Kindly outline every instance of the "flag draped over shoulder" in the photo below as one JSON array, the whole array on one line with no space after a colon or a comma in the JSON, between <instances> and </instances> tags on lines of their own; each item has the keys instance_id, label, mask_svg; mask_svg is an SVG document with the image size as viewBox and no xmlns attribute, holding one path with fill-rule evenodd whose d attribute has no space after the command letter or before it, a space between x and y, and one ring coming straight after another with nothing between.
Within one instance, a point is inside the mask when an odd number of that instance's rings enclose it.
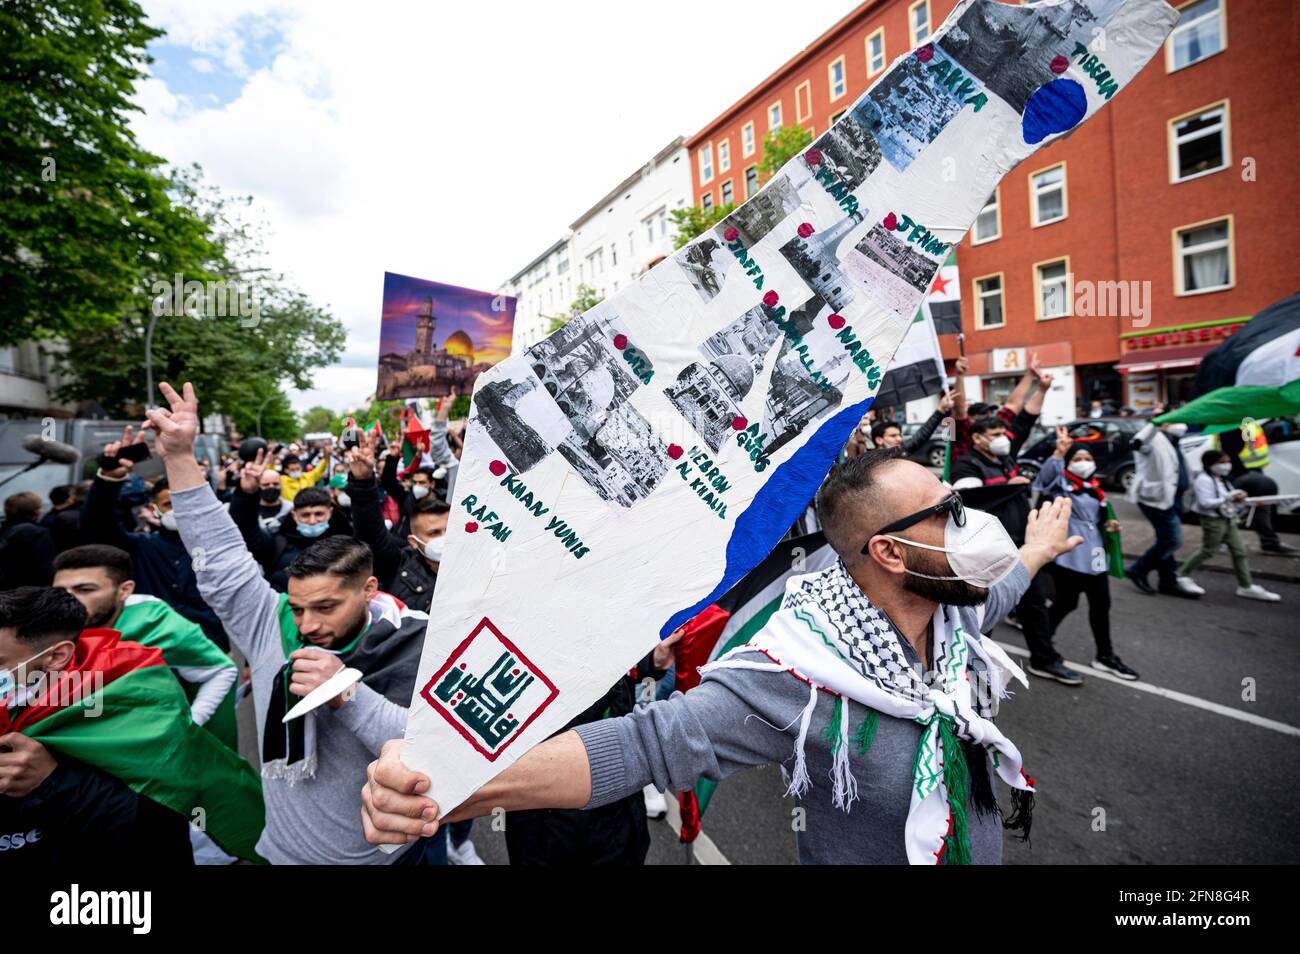
<instances>
[{"instance_id":1,"label":"flag draped over shoulder","mask_svg":"<svg viewBox=\"0 0 1300 954\"><path fill-rule=\"evenodd\" d=\"M72 664L38 694L14 719L8 709L0 708L0 734L18 730L56 753L64 753L112 775L136 792L202 825L207 834L227 853L248 860L259 860L254 849L265 823L260 779L245 760L191 720L188 701L158 649L123 640L115 629L87 629L80 635Z\"/></svg>"},{"instance_id":2,"label":"flag draped over shoulder","mask_svg":"<svg viewBox=\"0 0 1300 954\"><path fill-rule=\"evenodd\" d=\"M779 608L790 578L826 568L836 562L836 555L820 530L811 534L784 540L756 567L717 601L687 623L675 654L676 690L687 691L700 683L698 669L735 648L751 641ZM692 842L698 835L703 814L718 783L708 779L699 779L693 790L679 793L682 821L680 837L683 842Z\"/></svg>"},{"instance_id":3,"label":"flag draped over shoulder","mask_svg":"<svg viewBox=\"0 0 1300 954\"><path fill-rule=\"evenodd\" d=\"M206 635L200 627L174 610L164 601L149 595L133 594L127 600L115 624L123 640L161 649L167 667L181 671L182 680L189 675L223 669L235 670L235 664ZM203 726L230 748L237 751L238 742L235 712L237 679L216 711ZM182 687L192 702L194 691L190 684L182 682Z\"/></svg>"}]
</instances>

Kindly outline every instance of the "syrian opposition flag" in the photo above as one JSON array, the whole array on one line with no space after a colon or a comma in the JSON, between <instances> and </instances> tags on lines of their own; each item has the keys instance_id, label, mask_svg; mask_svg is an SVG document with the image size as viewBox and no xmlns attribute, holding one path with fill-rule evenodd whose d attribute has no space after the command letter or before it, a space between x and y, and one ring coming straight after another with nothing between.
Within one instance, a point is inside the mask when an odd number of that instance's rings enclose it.
<instances>
[{"instance_id":1,"label":"syrian opposition flag","mask_svg":"<svg viewBox=\"0 0 1300 954\"><path fill-rule=\"evenodd\" d=\"M1273 388L1283 388L1300 379L1300 292L1261 310L1240 329L1202 359L1196 375L1194 393L1198 397L1221 388L1249 386Z\"/></svg>"},{"instance_id":2,"label":"syrian opposition flag","mask_svg":"<svg viewBox=\"0 0 1300 954\"><path fill-rule=\"evenodd\" d=\"M885 374L875 400L876 407L902 407L909 401L940 393L946 389L947 378L937 334L961 334L960 286L955 254L950 251L948 258L936 274L929 293L919 309Z\"/></svg>"},{"instance_id":3,"label":"syrian opposition flag","mask_svg":"<svg viewBox=\"0 0 1300 954\"><path fill-rule=\"evenodd\" d=\"M838 558L821 532L781 541L769 555L725 594L686 624L683 636L675 649L675 689L686 692L700 683L698 669L751 639L779 608L789 577L820 571L833 564ZM693 790L678 793L682 822L680 837L682 842L691 843L699 835L702 816L718 783L700 778Z\"/></svg>"},{"instance_id":4,"label":"syrian opposition flag","mask_svg":"<svg viewBox=\"0 0 1300 954\"><path fill-rule=\"evenodd\" d=\"M191 720L187 697L164 660L162 650L122 640L117 630L88 628L80 634L72 663L29 697L28 704L14 719L10 708L0 705L0 736L17 730L54 751L85 762L117 778L135 792L169 808L202 828L228 855L260 862L254 848L264 826L264 807L260 780L249 763Z\"/></svg>"}]
</instances>

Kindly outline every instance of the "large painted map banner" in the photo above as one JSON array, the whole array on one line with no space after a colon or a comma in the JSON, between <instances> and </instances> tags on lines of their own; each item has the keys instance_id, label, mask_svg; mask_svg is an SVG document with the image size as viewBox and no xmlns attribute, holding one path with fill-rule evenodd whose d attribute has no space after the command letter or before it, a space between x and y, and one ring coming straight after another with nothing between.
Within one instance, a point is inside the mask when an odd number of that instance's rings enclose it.
<instances>
[{"instance_id":1,"label":"large painted map banner","mask_svg":"<svg viewBox=\"0 0 1300 954\"><path fill-rule=\"evenodd\" d=\"M483 373L475 389L446 548L407 729L403 760L433 778L433 795L445 812L600 696L663 637L706 606L764 558L805 507L866 408L937 271L1007 171L1105 105L1154 56L1177 18L1161 0L1051 0L1018 7L988 0L964 0L927 44L898 59L836 124L717 227L551 336Z\"/></svg>"}]
</instances>

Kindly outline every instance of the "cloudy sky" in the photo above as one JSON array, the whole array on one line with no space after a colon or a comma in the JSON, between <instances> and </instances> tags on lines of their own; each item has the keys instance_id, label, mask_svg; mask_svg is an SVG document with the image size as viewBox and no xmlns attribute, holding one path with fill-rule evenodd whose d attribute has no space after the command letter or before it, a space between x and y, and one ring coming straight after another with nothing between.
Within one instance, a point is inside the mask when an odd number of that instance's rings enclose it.
<instances>
[{"instance_id":1,"label":"cloudy sky","mask_svg":"<svg viewBox=\"0 0 1300 954\"><path fill-rule=\"evenodd\" d=\"M340 364L318 372L315 389L291 395L298 410L320 403L339 411L374 391L383 272L392 271L472 288L493 289L565 233L567 224L679 134L691 135L852 8L852 0L752 1L744 5L718 0L661 0L653 4L583 0L555 4L502 0L463 3L309 0L142 0L150 20L168 34L151 48L155 61L136 98L145 111L134 120L141 144L175 163L199 162L208 180L231 195L251 195L269 230L270 262L346 324L349 344Z\"/></svg>"}]
</instances>

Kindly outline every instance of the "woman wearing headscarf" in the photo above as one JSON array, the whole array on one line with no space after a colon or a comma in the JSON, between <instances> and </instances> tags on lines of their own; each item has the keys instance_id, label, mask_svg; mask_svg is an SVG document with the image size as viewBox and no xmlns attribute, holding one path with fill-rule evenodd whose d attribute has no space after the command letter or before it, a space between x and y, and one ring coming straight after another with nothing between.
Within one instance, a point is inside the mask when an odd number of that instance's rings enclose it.
<instances>
[{"instance_id":1,"label":"woman wearing headscarf","mask_svg":"<svg viewBox=\"0 0 1300 954\"><path fill-rule=\"evenodd\" d=\"M1121 661L1112 646L1110 628L1109 560L1104 533L1117 533L1118 527L1095 473L1096 462L1086 445L1071 442L1067 428L1058 426L1056 430L1056 447L1052 456L1044 462L1032 488L1046 500L1067 495L1072 503L1069 534L1083 536L1084 543L1043 567L1054 583L1055 595L1049 610L1050 632L1054 635L1063 619L1076 609L1081 595L1087 595L1089 620L1096 646L1096 655L1091 667L1127 680L1138 680L1139 674Z\"/></svg>"}]
</instances>

